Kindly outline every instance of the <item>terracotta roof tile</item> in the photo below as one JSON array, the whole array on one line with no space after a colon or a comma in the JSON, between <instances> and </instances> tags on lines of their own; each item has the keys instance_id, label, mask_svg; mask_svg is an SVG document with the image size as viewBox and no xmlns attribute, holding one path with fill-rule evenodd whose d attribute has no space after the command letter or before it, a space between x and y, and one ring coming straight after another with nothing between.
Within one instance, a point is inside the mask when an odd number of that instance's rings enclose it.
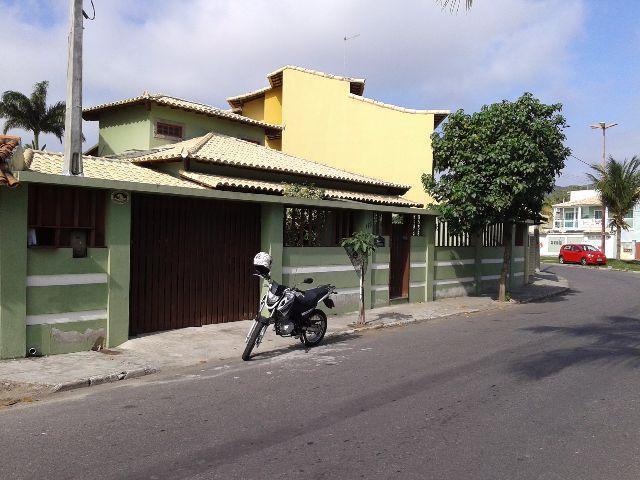
<instances>
[{"instance_id":1,"label":"terracotta roof tile","mask_svg":"<svg viewBox=\"0 0 640 480\"><path fill-rule=\"evenodd\" d=\"M283 129L281 126L270 124L239 115L228 110L225 110L208 105L190 101L162 94L151 94L145 93L139 96L112 102L105 103L83 109L83 118L89 120L93 120L97 118L97 113L109 109L121 106L140 104L147 102L155 103L159 105L177 108L219 118L223 118L242 123L259 126L273 132L279 132Z\"/></svg>"},{"instance_id":2,"label":"terracotta roof tile","mask_svg":"<svg viewBox=\"0 0 640 480\"><path fill-rule=\"evenodd\" d=\"M84 177L94 179L129 182L145 184L198 189L205 188L194 183L142 166L134 164L126 160L99 157L83 156L83 171ZM33 154L27 170L50 175L61 175L63 159L63 154L44 151L26 151Z\"/></svg>"},{"instance_id":3,"label":"terracotta roof tile","mask_svg":"<svg viewBox=\"0 0 640 480\"><path fill-rule=\"evenodd\" d=\"M406 185L397 184L374 178L364 176L300 158L272 149L236 138L212 132L204 136L173 144L130 158L133 163L144 163L161 162L188 157L200 161L258 169L262 170L283 172L318 178L324 178L375 186L391 188L407 191L410 187Z\"/></svg>"},{"instance_id":4,"label":"terracotta roof tile","mask_svg":"<svg viewBox=\"0 0 640 480\"><path fill-rule=\"evenodd\" d=\"M282 194L285 190L285 184L281 182L273 182L217 175L181 170L179 173L181 177L195 182L199 184L210 188L217 189L246 190L254 192L261 192L269 194ZM421 207L422 205L403 198L398 196L363 193L342 190L326 189L324 197L328 199L350 200L359 202L383 205L410 207Z\"/></svg>"}]
</instances>

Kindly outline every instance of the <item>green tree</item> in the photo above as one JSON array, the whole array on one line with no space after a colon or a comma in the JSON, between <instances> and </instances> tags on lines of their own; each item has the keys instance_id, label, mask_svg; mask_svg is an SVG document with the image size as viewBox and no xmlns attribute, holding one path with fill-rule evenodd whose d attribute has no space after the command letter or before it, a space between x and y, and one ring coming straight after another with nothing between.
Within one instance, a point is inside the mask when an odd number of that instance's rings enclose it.
<instances>
[{"instance_id":1,"label":"green tree","mask_svg":"<svg viewBox=\"0 0 640 480\"><path fill-rule=\"evenodd\" d=\"M48 81L42 81L35 84L34 89L30 97L16 91L5 91L2 95L0 102L0 118L6 119L2 133L6 134L10 129L19 128L33 132L33 139L31 146L35 149L39 149L39 135L50 133L54 135L62 142L64 132L65 102L59 102L48 106L46 102L48 86Z\"/></svg>"},{"instance_id":2,"label":"green tree","mask_svg":"<svg viewBox=\"0 0 640 480\"><path fill-rule=\"evenodd\" d=\"M616 259L621 257L621 233L623 229L628 230L630 226L625 220L629 213L640 200L640 158L634 156L629 160L620 162L610 156L604 167L599 165L591 165L596 174L587 174L590 180L594 182L596 188L599 192L604 204L609 211L610 224L616 228L617 235L616 250Z\"/></svg>"},{"instance_id":3,"label":"green tree","mask_svg":"<svg viewBox=\"0 0 640 480\"><path fill-rule=\"evenodd\" d=\"M358 325L364 325L365 321L364 277L367 269L368 259L372 255L376 248L376 236L367 232L356 232L350 237L343 239L341 244L345 249L359 277L359 297L360 301Z\"/></svg>"},{"instance_id":4,"label":"green tree","mask_svg":"<svg viewBox=\"0 0 640 480\"><path fill-rule=\"evenodd\" d=\"M561 114L562 104L545 105L529 93L525 93L515 101L505 101L483 106L479 112L468 114L461 110L450 115L442 130L432 135L434 162L434 172L440 174L437 178L432 175L423 174L422 180L426 191L439 203L437 207L453 234L469 233L478 238L478 234L487 224L504 222L504 257L500 279L499 300L506 300L506 281L511 255L512 225L516 222L535 218L540 211L546 194L553 189L557 177L571 151L564 146L566 122Z\"/></svg>"}]
</instances>

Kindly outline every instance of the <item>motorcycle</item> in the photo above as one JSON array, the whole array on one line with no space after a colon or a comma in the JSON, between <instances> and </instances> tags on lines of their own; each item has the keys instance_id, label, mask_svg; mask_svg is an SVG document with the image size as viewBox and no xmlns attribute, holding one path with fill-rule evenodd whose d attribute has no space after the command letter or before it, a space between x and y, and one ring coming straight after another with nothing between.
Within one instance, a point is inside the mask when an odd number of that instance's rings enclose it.
<instances>
[{"instance_id":1,"label":"motorcycle","mask_svg":"<svg viewBox=\"0 0 640 480\"><path fill-rule=\"evenodd\" d=\"M260 302L256 317L246 336L246 345L241 358L245 361L250 360L252 351L260 345L268 327L273 323L275 332L278 336L299 338L306 347L316 346L322 341L327 329L327 318L325 313L316 307L321 302L330 309L336 306L330 296L337 293L333 285L328 284L304 291L298 289L297 286L289 287L278 284L266 274L258 273L256 275L267 281L268 287ZM307 278L301 283L308 284L313 283L313 278ZM268 316L264 316L263 312L267 312Z\"/></svg>"}]
</instances>

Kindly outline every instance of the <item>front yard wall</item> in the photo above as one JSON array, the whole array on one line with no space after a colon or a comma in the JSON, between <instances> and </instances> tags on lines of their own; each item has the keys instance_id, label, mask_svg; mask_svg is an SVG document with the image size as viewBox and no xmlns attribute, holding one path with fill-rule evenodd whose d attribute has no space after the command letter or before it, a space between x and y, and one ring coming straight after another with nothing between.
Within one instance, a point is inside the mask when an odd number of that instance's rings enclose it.
<instances>
[{"instance_id":1,"label":"front yard wall","mask_svg":"<svg viewBox=\"0 0 640 480\"><path fill-rule=\"evenodd\" d=\"M0 205L3 221L0 231L0 358L24 357L30 349L35 349L36 356L85 350L97 346L116 346L128 339L129 287L130 203L117 204L107 199L105 248L89 248L85 258L73 258L71 248L27 247L27 204L28 184L20 184L17 190L0 189Z\"/></svg>"},{"instance_id":2,"label":"front yard wall","mask_svg":"<svg viewBox=\"0 0 640 480\"><path fill-rule=\"evenodd\" d=\"M129 314L130 237L131 207L130 201L123 204L107 199L105 248L89 248L87 258L73 258L70 248L27 248L27 211L28 183L23 183L16 190L0 189L0 211L3 221L0 225L0 358L23 357L33 347L39 356L85 350L98 346L116 346L128 340ZM438 298L474 294L496 289L502 258L502 248L450 247L434 247L435 224L432 217L424 217L423 235L411 237L409 302L431 301ZM263 204L261 208L261 249L270 252L273 258L272 276L277 281L287 285L300 284L307 276L315 280L311 287L329 282L337 286L336 309L328 310L321 304L327 313L356 312L359 304L359 279L343 247L283 247L283 206L279 204ZM372 258L364 280L366 309L389 304L389 283L390 240L387 236L384 247L378 247ZM525 247L513 247L511 286L522 285L528 260ZM372 222L371 212L359 211L356 217L356 230L370 230Z\"/></svg>"}]
</instances>

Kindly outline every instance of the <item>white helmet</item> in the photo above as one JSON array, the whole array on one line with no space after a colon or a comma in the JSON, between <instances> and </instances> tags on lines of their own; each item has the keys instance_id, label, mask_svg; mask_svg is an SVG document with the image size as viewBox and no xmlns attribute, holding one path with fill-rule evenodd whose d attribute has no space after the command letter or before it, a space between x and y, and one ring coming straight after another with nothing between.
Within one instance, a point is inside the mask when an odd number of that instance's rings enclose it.
<instances>
[{"instance_id":1,"label":"white helmet","mask_svg":"<svg viewBox=\"0 0 640 480\"><path fill-rule=\"evenodd\" d=\"M259 252L254 258L253 263L256 270L261 276L269 276L271 268L272 263L272 259L271 255L265 252Z\"/></svg>"}]
</instances>

